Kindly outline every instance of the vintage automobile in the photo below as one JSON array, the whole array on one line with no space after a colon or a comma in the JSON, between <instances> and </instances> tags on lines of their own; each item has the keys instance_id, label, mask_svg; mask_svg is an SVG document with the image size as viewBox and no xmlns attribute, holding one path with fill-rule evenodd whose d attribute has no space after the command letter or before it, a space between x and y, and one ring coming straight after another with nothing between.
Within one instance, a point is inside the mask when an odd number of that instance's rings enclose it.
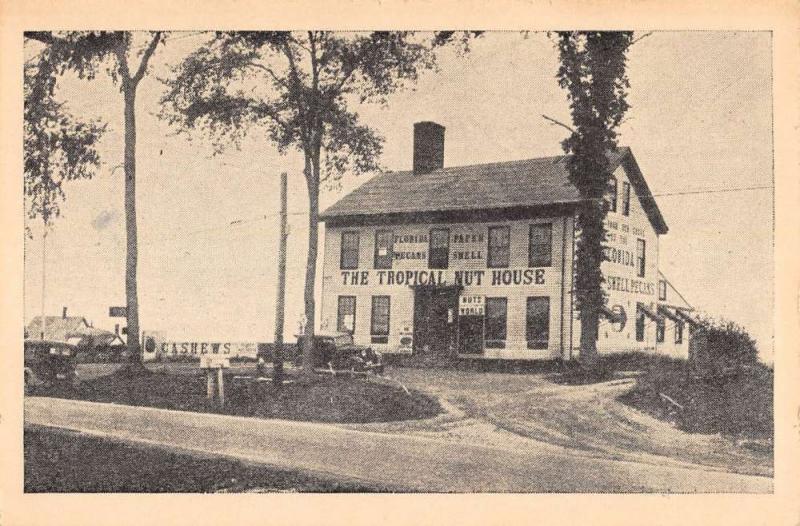
<instances>
[{"instance_id":1,"label":"vintage automobile","mask_svg":"<svg viewBox=\"0 0 800 526\"><path fill-rule=\"evenodd\" d=\"M314 367L337 371L368 372L383 373L384 367L381 354L369 347L354 344L352 334L343 332L321 332L314 335L313 355L314 359ZM296 365L302 363L302 352L305 336L297 336L298 353L295 361Z\"/></svg>"},{"instance_id":2,"label":"vintage automobile","mask_svg":"<svg viewBox=\"0 0 800 526\"><path fill-rule=\"evenodd\" d=\"M59 387L74 386L77 382L76 368L78 348L74 345L66 342L42 340L25 340L24 345L24 381L26 395L35 386L55 386Z\"/></svg>"}]
</instances>

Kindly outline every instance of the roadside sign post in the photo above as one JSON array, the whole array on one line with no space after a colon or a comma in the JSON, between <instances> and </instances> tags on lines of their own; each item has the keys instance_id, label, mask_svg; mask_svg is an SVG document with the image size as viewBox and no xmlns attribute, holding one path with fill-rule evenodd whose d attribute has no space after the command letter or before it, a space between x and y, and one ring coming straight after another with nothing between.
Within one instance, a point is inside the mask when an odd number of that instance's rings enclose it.
<instances>
[{"instance_id":1,"label":"roadside sign post","mask_svg":"<svg viewBox=\"0 0 800 526\"><path fill-rule=\"evenodd\" d=\"M229 358L216 355L204 355L200 357L200 368L206 370L207 380L207 399L213 401L216 393L217 402L220 407L224 406L224 369L230 367L230 362Z\"/></svg>"},{"instance_id":2,"label":"roadside sign post","mask_svg":"<svg viewBox=\"0 0 800 526\"><path fill-rule=\"evenodd\" d=\"M215 380L212 368L206 370L207 376L207 400L213 400L215 392Z\"/></svg>"},{"instance_id":3,"label":"roadside sign post","mask_svg":"<svg viewBox=\"0 0 800 526\"><path fill-rule=\"evenodd\" d=\"M127 317L127 307L117 306L109 306L109 317L120 317L122 318Z\"/></svg>"},{"instance_id":4,"label":"roadside sign post","mask_svg":"<svg viewBox=\"0 0 800 526\"><path fill-rule=\"evenodd\" d=\"M221 407L223 407L225 402L224 389L224 384L223 367L219 367L217 370L217 376L218 398L218 402Z\"/></svg>"}]
</instances>

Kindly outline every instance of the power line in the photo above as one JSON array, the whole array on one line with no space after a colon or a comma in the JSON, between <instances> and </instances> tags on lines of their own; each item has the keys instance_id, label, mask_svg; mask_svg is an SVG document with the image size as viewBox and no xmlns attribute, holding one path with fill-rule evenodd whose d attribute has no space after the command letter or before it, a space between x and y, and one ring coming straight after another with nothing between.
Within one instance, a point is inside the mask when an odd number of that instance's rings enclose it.
<instances>
[{"instance_id":1,"label":"power line","mask_svg":"<svg viewBox=\"0 0 800 526\"><path fill-rule=\"evenodd\" d=\"M229 228L236 227L264 221L278 217L281 215L277 212L262 214L246 219L238 219L227 222L227 223L205 228L193 230L175 231L169 236L160 237L145 241L139 241L136 245L140 247L151 246L161 242L169 241L189 236L216 231L220 231ZM77 248L80 247L94 247L100 245L100 242L92 243L74 243L70 242L69 247ZM309 213L306 211L287 212L287 216L305 216Z\"/></svg>"},{"instance_id":2,"label":"power line","mask_svg":"<svg viewBox=\"0 0 800 526\"><path fill-rule=\"evenodd\" d=\"M774 186L770 185L765 185L761 186L738 187L728 188L714 188L699 190L692 190L676 192L669 192L654 194L652 194L653 197L672 196L707 194L732 192L747 191L774 189ZM640 196L644 198L646 196Z\"/></svg>"}]
</instances>

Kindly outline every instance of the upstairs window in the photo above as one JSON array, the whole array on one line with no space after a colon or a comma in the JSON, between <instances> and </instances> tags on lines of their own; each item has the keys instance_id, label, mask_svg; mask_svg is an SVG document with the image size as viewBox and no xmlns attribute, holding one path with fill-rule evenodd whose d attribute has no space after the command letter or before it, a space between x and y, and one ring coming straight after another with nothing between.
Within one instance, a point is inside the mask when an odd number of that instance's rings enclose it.
<instances>
[{"instance_id":1,"label":"upstairs window","mask_svg":"<svg viewBox=\"0 0 800 526\"><path fill-rule=\"evenodd\" d=\"M617 212L617 201L618 197L617 184L618 186L617 179L613 176L611 176L608 181L608 192L609 212Z\"/></svg>"},{"instance_id":2,"label":"upstairs window","mask_svg":"<svg viewBox=\"0 0 800 526\"><path fill-rule=\"evenodd\" d=\"M526 336L528 349L547 349L549 341L549 331L550 311L549 307L550 297L527 297L526 327Z\"/></svg>"},{"instance_id":3,"label":"upstairs window","mask_svg":"<svg viewBox=\"0 0 800 526\"><path fill-rule=\"evenodd\" d=\"M534 224L530 225L529 238L529 267L548 267L552 265L552 223L546 223L544 224Z\"/></svg>"},{"instance_id":4,"label":"upstairs window","mask_svg":"<svg viewBox=\"0 0 800 526\"><path fill-rule=\"evenodd\" d=\"M388 343L388 339L390 323L390 296L372 296L371 323L371 343L384 344Z\"/></svg>"},{"instance_id":5,"label":"upstairs window","mask_svg":"<svg viewBox=\"0 0 800 526\"><path fill-rule=\"evenodd\" d=\"M449 249L450 231L446 228L435 228L430 231L429 240L429 268L434 269L447 269L449 264Z\"/></svg>"},{"instance_id":6,"label":"upstairs window","mask_svg":"<svg viewBox=\"0 0 800 526\"><path fill-rule=\"evenodd\" d=\"M623 182L622 201L623 199L622 206L622 214L625 216L629 216L630 212L630 208L631 188L629 182Z\"/></svg>"},{"instance_id":7,"label":"upstairs window","mask_svg":"<svg viewBox=\"0 0 800 526\"><path fill-rule=\"evenodd\" d=\"M488 233L488 255L487 266L491 268L503 268L509 266L510 254L510 226L494 226L489 228Z\"/></svg>"},{"instance_id":8,"label":"upstairs window","mask_svg":"<svg viewBox=\"0 0 800 526\"><path fill-rule=\"evenodd\" d=\"M659 280L658 286L658 290L659 300L664 301L667 299L667 292L666 281L664 280Z\"/></svg>"},{"instance_id":9,"label":"upstairs window","mask_svg":"<svg viewBox=\"0 0 800 526\"><path fill-rule=\"evenodd\" d=\"M646 247L645 240L641 239L637 239L637 275L644 278L646 269Z\"/></svg>"},{"instance_id":10,"label":"upstairs window","mask_svg":"<svg viewBox=\"0 0 800 526\"><path fill-rule=\"evenodd\" d=\"M486 298L485 305L485 346L488 348L504 348L507 334L507 298Z\"/></svg>"},{"instance_id":11,"label":"upstairs window","mask_svg":"<svg viewBox=\"0 0 800 526\"><path fill-rule=\"evenodd\" d=\"M374 269L391 269L393 260L393 231L381 230L375 233L375 241L374 264Z\"/></svg>"},{"instance_id":12,"label":"upstairs window","mask_svg":"<svg viewBox=\"0 0 800 526\"><path fill-rule=\"evenodd\" d=\"M352 231L342 231L341 243L340 266L341 269L357 269L359 262L359 233Z\"/></svg>"}]
</instances>

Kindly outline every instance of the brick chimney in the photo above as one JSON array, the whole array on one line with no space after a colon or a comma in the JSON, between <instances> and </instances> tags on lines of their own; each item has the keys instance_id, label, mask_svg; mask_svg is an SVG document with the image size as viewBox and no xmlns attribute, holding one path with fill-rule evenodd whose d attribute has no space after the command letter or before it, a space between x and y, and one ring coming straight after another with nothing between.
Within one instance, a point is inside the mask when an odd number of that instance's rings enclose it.
<instances>
[{"instance_id":1,"label":"brick chimney","mask_svg":"<svg viewBox=\"0 0 800 526\"><path fill-rule=\"evenodd\" d=\"M445 127L433 122L425 121L414 124L413 163L413 172L416 174L425 174L437 169L443 168L444 156L444 141Z\"/></svg>"},{"instance_id":2,"label":"brick chimney","mask_svg":"<svg viewBox=\"0 0 800 526\"><path fill-rule=\"evenodd\" d=\"M65 319L66 319L67 315L67 307L63 307L62 314L62 318Z\"/></svg>"}]
</instances>

